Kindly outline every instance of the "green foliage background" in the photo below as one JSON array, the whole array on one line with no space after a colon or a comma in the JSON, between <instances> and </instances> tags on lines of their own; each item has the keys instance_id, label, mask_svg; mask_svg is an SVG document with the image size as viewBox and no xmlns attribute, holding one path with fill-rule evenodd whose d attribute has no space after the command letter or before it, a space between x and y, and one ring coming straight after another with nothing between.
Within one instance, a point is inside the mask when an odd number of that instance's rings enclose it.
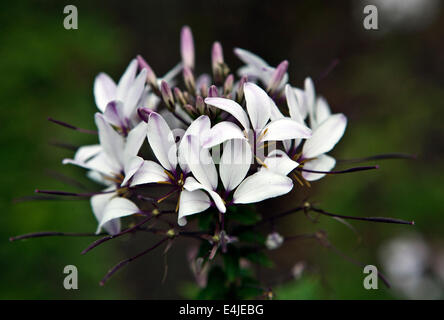
<instances>
[{"instance_id":1,"label":"green foliage background","mask_svg":"<svg viewBox=\"0 0 444 320\"><path fill-rule=\"evenodd\" d=\"M49 116L91 129L95 110L92 89L94 75L103 70L116 79L135 55L141 52L160 75L179 60L179 30L185 23L193 27L198 61L202 70L210 66L209 52L212 41L220 40L224 46L226 59L232 66L238 67L230 49L237 46L257 52L273 65L284 59L290 60L290 75L292 83L300 86L305 76L311 75L316 79L336 57L340 59L339 66L316 86L326 98L335 112L343 112L350 118L346 134L333 153L337 158L352 158L396 151L417 154L417 161L385 161L377 171L328 177L313 185L312 190L296 190L298 202L308 194L326 210L347 215L372 216L387 216L416 221L415 227L354 222L363 240L358 246L353 233L342 224L322 216L315 225L301 214L287 219L280 229L287 235L326 229L334 244L348 255L367 263L378 263L377 251L381 243L397 235L412 232L419 233L436 246L441 247L443 239L443 134L444 24L442 11L438 19L424 30L416 32L397 32L379 36L364 32L361 25L353 19L350 1L328 4L318 1L280 3L276 9L271 3L227 1L213 6L205 2L153 1L107 2L70 1L79 8L79 29L68 31L63 28L63 3L58 1L18 1L1 3L0 53L1 141L0 299L67 299L174 298L195 296L191 274L185 264L187 243L176 245L169 255L169 272L166 282L162 285L163 259L157 252L126 268L105 287L99 287L98 282L107 270L118 261L147 246L151 240L134 237L111 243L84 256L79 253L93 239L67 238L35 239L13 243L8 242L9 236L41 230L74 231L95 231L96 224L87 201L45 201L13 204L14 198L33 194L34 188L75 190L51 178L48 171L55 170L80 179L89 186L80 169L62 166L61 159L73 153L50 146L51 141L80 145L94 142L94 137L66 130L45 120ZM264 271L265 277L285 274L298 261L306 261L310 267L300 280L273 288L279 299L367 299L396 298L391 290L366 291L362 286L362 270L312 241L294 242L271 254L276 268ZM79 269L79 291L63 290L63 266L74 263ZM289 207L291 199L284 202L270 202L261 207L262 212L271 213Z\"/></svg>"}]
</instances>

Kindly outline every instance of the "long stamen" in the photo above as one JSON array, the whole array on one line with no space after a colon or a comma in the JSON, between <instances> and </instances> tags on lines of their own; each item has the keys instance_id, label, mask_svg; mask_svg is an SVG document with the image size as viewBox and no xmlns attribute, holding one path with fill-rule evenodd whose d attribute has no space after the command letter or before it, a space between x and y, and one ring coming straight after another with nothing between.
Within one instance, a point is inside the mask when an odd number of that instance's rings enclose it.
<instances>
[{"instance_id":1,"label":"long stamen","mask_svg":"<svg viewBox=\"0 0 444 320\"><path fill-rule=\"evenodd\" d=\"M79 237L92 237L99 236L103 235L103 233L99 234L91 233L75 233L59 232L55 232L50 231L46 232L39 232L20 235L8 238L10 239L8 240L12 242L14 241L32 238L47 237L54 236L58 236Z\"/></svg>"},{"instance_id":2,"label":"long stamen","mask_svg":"<svg viewBox=\"0 0 444 320\"><path fill-rule=\"evenodd\" d=\"M125 234L129 233L138 228L149 221L149 220L155 216L156 215L150 215L150 216L144 219L132 227L129 228L114 235L110 235L102 238L95 241L80 253L83 255L99 245L105 242L119 237Z\"/></svg>"},{"instance_id":3,"label":"long stamen","mask_svg":"<svg viewBox=\"0 0 444 320\"><path fill-rule=\"evenodd\" d=\"M310 210L312 210L319 213L327 216L343 218L344 219L348 219L366 221L374 222L387 223L402 224L415 225L414 221L409 221L398 219L386 217L362 217L348 216L330 213L318 208L310 207Z\"/></svg>"},{"instance_id":4,"label":"long stamen","mask_svg":"<svg viewBox=\"0 0 444 320\"><path fill-rule=\"evenodd\" d=\"M60 191L50 190L45 190L35 189L35 193L39 193L56 195L65 196L87 197L90 197L95 195L112 193L116 191L117 190L105 191L89 193L77 193Z\"/></svg>"},{"instance_id":5,"label":"long stamen","mask_svg":"<svg viewBox=\"0 0 444 320\"><path fill-rule=\"evenodd\" d=\"M408 154L400 153L390 153L388 154L383 154L366 157L362 158L348 159L338 159L337 162L348 163L356 163L369 161L376 160L382 160L403 159L411 159L413 160L417 159L417 155Z\"/></svg>"},{"instance_id":6,"label":"long stamen","mask_svg":"<svg viewBox=\"0 0 444 320\"><path fill-rule=\"evenodd\" d=\"M71 185L80 189L86 190L87 189L83 184L76 180L63 174L52 170L48 170L47 173L51 176L58 180L70 185Z\"/></svg>"},{"instance_id":7,"label":"long stamen","mask_svg":"<svg viewBox=\"0 0 444 320\"><path fill-rule=\"evenodd\" d=\"M51 118L48 118L48 120L52 122L62 126L79 132L91 134L98 134L98 132L93 130L86 129L80 128L77 127L62 121Z\"/></svg>"},{"instance_id":8,"label":"long stamen","mask_svg":"<svg viewBox=\"0 0 444 320\"><path fill-rule=\"evenodd\" d=\"M171 196L180 189L173 189L164 196L158 199L157 202L158 203L159 203L165 200Z\"/></svg>"},{"instance_id":9,"label":"long stamen","mask_svg":"<svg viewBox=\"0 0 444 320\"><path fill-rule=\"evenodd\" d=\"M153 250L158 247L170 238L171 237L166 237L161 240L151 247L145 250L130 258L124 260L120 262L111 269L109 271L100 282L99 284L102 286L106 283L111 276L120 269L129 263L139 258Z\"/></svg>"},{"instance_id":10,"label":"long stamen","mask_svg":"<svg viewBox=\"0 0 444 320\"><path fill-rule=\"evenodd\" d=\"M379 166L375 165L377 166L369 166L357 167L344 170L336 171L323 171L313 170L307 169L303 167L298 167L296 170L314 173L327 174L338 174L349 173L353 172L370 170L379 168Z\"/></svg>"}]
</instances>

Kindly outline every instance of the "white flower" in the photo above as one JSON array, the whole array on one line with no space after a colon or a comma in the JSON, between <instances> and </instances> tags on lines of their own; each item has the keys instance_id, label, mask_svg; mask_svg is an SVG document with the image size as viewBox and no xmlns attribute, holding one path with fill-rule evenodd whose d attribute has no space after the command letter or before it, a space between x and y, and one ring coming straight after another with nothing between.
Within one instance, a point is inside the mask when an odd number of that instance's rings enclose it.
<instances>
[{"instance_id":1,"label":"white flower","mask_svg":"<svg viewBox=\"0 0 444 320\"><path fill-rule=\"evenodd\" d=\"M91 197L91 205L94 213L99 223L97 231L99 233L102 227L111 234L117 234L120 230L120 221L118 218L131 215L140 211L135 204L129 200L119 196L118 192L121 187L125 187L133 176L142 165L143 159L137 156L146 134L146 123L142 122L127 134L129 135L125 138L118 134L105 119L102 114L96 112L95 119L98 130L100 144L81 147L76 153L73 159L64 159L62 163L66 164L70 163L90 170L89 176L95 180L107 186L103 193Z\"/></svg>"},{"instance_id":2,"label":"white flower","mask_svg":"<svg viewBox=\"0 0 444 320\"><path fill-rule=\"evenodd\" d=\"M343 135L346 127L347 120L344 114L332 114L328 105L325 99L321 97L316 98L313 83L309 77L305 81L305 91L293 88L289 85L286 86L285 91L290 117L299 123L304 124L304 118L308 115L310 126L313 131L311 137L306 140L302 148L302 153L298 161L303 163L303 168L308 170L329 172L335 166L336 160L332 157L325 154L333 148ZM292 153L298 146L301 142L300 138L295 140L284 141L284 145L287 152ZM326 176L323 174L303 171L302 176L309 181L314 181ZM277 119L284 117L278 110L274 116Z\"/></svg>"},{"instance_id":3,"label":"white flower","mask_svg":"<svg viewBox=\"0 0 444 320\"><path fill-rule=\"evenodd\" d=\"M140 122L136 111L144 92L147 74L147 70L143 69L137 76L138 61L134 58L127 68L117 84L105 73L101 73L95 78L94 85L94 95L97 107L103 113L106 120L111 124L121 129L125 134L135 125Z\"/></svg>"},{"instance_id":4,"label":"white flower","mask_svg":"<svg viewBox=\"0 0 444 320\"><path fill-rule=\"evenodd\" d=\"M269 66L267 62L260 57L246 50L239 48L235 48L234 52L246 65L242 67L238 70L238 76L247 76L250 82L255 79L259 79L265 86L269 86L273 79L273 77L276 73L276 68ZM288 81L288 75L289 74L285 73L280 76L280 83L273 85L278 89L283 88Z\"/></svg>"},{"instance_id":5,"label":"white flower","mask_svg":"<svg viewBox=\"0 0 444 320\"><path fill-rule=\"evenodd\" d=\"M269 234L268 235L266 239L265 246L270 250L274 250L278 248L283 244L284 240L284 238L277 232L273 232Z\"/></svg>"},{"instance_id":6,"label":"white flower","mask_svg":"<svg viewBox=\"0 0 444 320\"><path fill-rule=\"evenodd\" d=\"M292 119L283 117L269 122L270 118L277 112L277 108L273 101L264 90L252 83L248 82L244 84L244 92L246 103L247 112L236 102L232 100L223 98L206 98L205 103L223 110L231 114L241 125L243 129L239 128L235 123L225 121L217 124L212 128L207 138L204 142L204 147L208 148L219 144L227 140L234 139L247 139L252 149L255 156L257 156L257 151L268 141L280 141L299 138L309 138L311 135L311 130L303 124Z\"/></svg>"}]
</instances>

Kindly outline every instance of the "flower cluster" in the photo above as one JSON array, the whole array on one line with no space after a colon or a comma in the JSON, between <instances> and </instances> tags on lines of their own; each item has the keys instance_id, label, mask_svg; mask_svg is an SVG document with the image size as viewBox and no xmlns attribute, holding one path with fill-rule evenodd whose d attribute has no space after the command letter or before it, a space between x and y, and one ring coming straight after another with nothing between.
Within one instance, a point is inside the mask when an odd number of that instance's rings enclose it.
<instances>
[{"instance_id":1,"label":"flower cluster","mask_svg":"<svg viewBox=\"0 0 444 320\"><path fill-rule=\"evenodd\" d=\"M322 245L333 248L322 229L312 234L281 236L274 226L275 220L296 212L310 212L331 217L351 228L345 219L390 223L413 224L399 219L337 215L315 207L306 200L301 206L265 218L244 204L252 204L287 194L297 185L305 187L329 174L352 172L378 168L371 166L332 171L337 161L328 154L343 136L347 123L345 115L332 113L326 100L316 94L312 78L306 78L302 89L288 83L288 61L283 61L276 67L271 66L258 56L244 49L236 48L233 53L245 64L233 74L225 61L221 43L213 43L211 54L211 74L196 74L193 36L189 27L183 27L181 34L181 62L163 77L159 78L141 55L133 59L117 83L104 72L95 77L93 93L98 110L95 115L96 132L78 128L63 122L51 119L55 123L80 131L97 134L99 143L78 148L72 159L64 159L62 163L85 167L89 178L103 186L100 192L78 194L58 191L36 190L43 194L88 197L98 225L95 235L108 234L92 243L83 254L104 242L131 232L144 231L163 235L162 239L153 246L138 254L117 264L102 280L102 284L121 267L161 245L179 236L193 237L201 241L201 247L190 263L198 283L206 283L204 276L209 268L204 262L212 261L217 252L223 252L228 282L235 286L251 286L250 276L239 267L246 262L263 262L262 249L276 250L286 241L303 238L316 239ZM33 237L66 235L77 236L92 235L83 233L41 232L10 238L14 240ZM252 229L269 222L272 230L266 238ZM392 154L353 160L355 162L407 156ZM168 225L167 230L145 225L152 219ZM198 230L190 231L186 225L194 217L198 217ZM239 241L255 242L253 247L227 246ZM236 217L242 226L231 224L230 217ZM234 292L229 287L224 298ZM174 216L174 220L165 219L166 214ZM266 297L273 296L267 290Z\"/></svg>"},{"instance_id":2,"label":"flower cluster","mask_svg":"<svg viewBox=\"0 0 444 320\"><path fill-rule=\"evenodd\" d=\"M316 97L312 79L306 78L304 89L295 88L288 83L287 60L273 68L259 57L243 49L235 49L234 53L246 64L238 70L238 81L225 63L220 43L214 43L212 50L212 75L204 74L198 76L194 74L194 45L190 28L184 27L181 34L181 50L182 62L160 80L145 60L139 56L131 62L117 84L105 73L98 74L94 83L94 96L99 112L94 115L100 144L80 147L73 158L62 161L88 169L88 177L104 185L103 193L91 196L92 209L99 223L97 233L103 228L112 235L120 232L120 218L140 213L140 209L131 199L141 186L152 184L170 185L171 190L156 202L177 194L178 225L185 226L187 216L215 207L223 215L230 205L254 203L286 194L293 189L293 179L304 185L321 178L336 165L333 157L326 155L343 135L347 120L343 114L332 114L325 98ZM145 139L153 157L147 160L139 156ZM181 72L183 76L184 89L175 85Z\"/></svg>"}]
</instances>

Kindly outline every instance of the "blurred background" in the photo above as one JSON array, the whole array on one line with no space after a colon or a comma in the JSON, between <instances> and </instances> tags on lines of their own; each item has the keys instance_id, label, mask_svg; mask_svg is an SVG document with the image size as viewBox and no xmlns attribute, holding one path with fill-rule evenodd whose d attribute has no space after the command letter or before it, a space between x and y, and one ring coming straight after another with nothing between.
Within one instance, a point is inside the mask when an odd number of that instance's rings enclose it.
<instances>
[{"instance_id":1,"label":"blurred background","mask_svg":"<svg viewBox=\"0 0 444 320\"><path fill-rule=\"evenodd\" d=\"M103 70L118 80L131 58L141 53L159 75L163 74L179 61L179 32L182 25L189 25L194 32L198 71L210 69L210 50L213 41L221 41L226 59L233 70L241 65L231 51L236 46L257 53L273 66L287 58L290 63L289 71L291 84L301 87L306 76L315 79L317 92L326 97L333 111L345 113L349 119L346 134L331 154L340 160L394 152L417 154L417 160L390 160L379 162L380 170L325 177L308 190L296 187L296 200L267 202L261 209L268 212L279 212L307 197L325 210L339 214L361 216L384 216L416 221L414 226L371 223L358 221L352 222L357 234L339 222L323 216L314 224L302 214L287 218L279 228L283 236L324 230L335 247L346 255L363 263L376 265L393 284L389 291L380 281L378 290L367 290L363 288L364 271L336 252L312 240L295 240L270 253L276 267L262 271L265 284L272 287L278 299L439 299L444 297L443 141L444 59L444 3L432 0L342 1L185 1L18 1L2 2L0 13L0 46L1 147L0 299L131 299L188 298L194 295L193 277L186 261L191 242L177 241L168 254L168 275L162 284L165 260L160 251L148 255L123 269L102 288L97 282L116 263L147 247L154 239L136 236L112 241L83 256L79 253L94 239L58 237L33 239L10 243L7 238L18 234L39 231L94 232L97 225L87 201L39 201L14 203L14 199L33 194L35 188L77 191L53 178L61 173L82 181L84 185L92 187L81 169L61 165L62 158L72 156L72 151L54 147L54 143L81 145L95 143L95 137L68 130L48 122L47 117L53 117L82 127L94 129L93 114L96 110L92 93L93 81L96 74ZM65 290L62 286L64 265L76 265L79 273L79 290ZM372 3L378 7L378 30L364 30L364 5ZM63 8L70 3L78 8L78 30L65 30ZM294 270L294 281L282 283ZM336 67L325 75L330 66L337 63Z\"/></svg>"}]
</instances>

